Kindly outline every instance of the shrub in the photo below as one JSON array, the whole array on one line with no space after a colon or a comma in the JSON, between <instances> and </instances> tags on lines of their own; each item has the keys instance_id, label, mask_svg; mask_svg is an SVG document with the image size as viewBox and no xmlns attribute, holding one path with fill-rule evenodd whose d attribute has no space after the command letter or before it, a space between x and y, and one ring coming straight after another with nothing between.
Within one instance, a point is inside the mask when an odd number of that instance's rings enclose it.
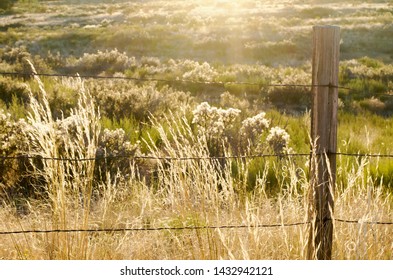
<instances>
[{"instance_id":1,"label":"shrub","mask_svg":"<svg viewBox=\"0 0 393 280\"><path fill-rule=\"evenodd\" d=\"M211 107L207 102L202 102L204 103L199 104L193 112L193 118L192 123L196 125L198 129L197 132L200 137L206 137L209 149L213 156L223 156L222 146L234 140L236 141L236 137L232 131L231 131L234 127L235 122L241 112L240 110L231 108L225 109L215 107Z\"/></svg>"},{"instance_id":2,"label":"shrub","mask_svg":"<svg viewBox=\"0 0 393 280\"><path fill-rule=\"evenodd\" d=\"M300 17L305 18L325 18L333 16L337 14L337 11L331 8L319 7L311 7L313 8L308 8L301 10L298 14Z\"/></svg>"},{"instance_id":3,"label":"shrub","mask_svg":"<svg viewBox=\"0 0 393 280\"><path fill-rule=\"evenodd\" d=\"M116 81L116 87L108 87L108 83L97 83L97 80L91 89L92 95L94 95L98 105L101 109L103 114L104 115L112 119L114 118L119 119L127 117L134 117L138 120L147 120L150 113L159 118L166 112L173 111L186 110L192 99L189 94L181 91L177 91L167 86L165 86L159 89L153 84L144 84L140 86L124 81Z\"/></svg>"},{"instance_id":4,"label":"shrub","mask_svg":"<svg viewBox=\"0 0 393 280\"><path fill-rule=\"evenodd\" d=\"M359 59L358 60L360 63L368 67L376 69L383 67L384 64L380 61L376 59L370 58L366 56Z\"/></svg>"},{"instance_id":5,"label":"shrub","mask_svg":"<svg viewBox=\"0 0 393 280\"><path fill-rule=\"evenodd\" d=\"M241 111L245 111L250 108L250 102L244 97L245 98L240 98L226 91L220 95L220 105L224 107L230 107L240 109Z\"/></svg>"},{"instance_id":6,"label":"shrub","mask_svg":"<svg viewBox=\"0 0 393 280\"><path fill-rule=\"evenodd\" d=\"M98 159L95 168L95 176L97 180L106 182L109 178L110 174L114 178L117 173L121 174L124 178L128 178L130 176L132 163L133 162L132 158L140 155L140 152L138 144L131 144L128 140L126 135L123 129L118 129L114 130L104 129L99 138L98 146L96 155Z\"/></svg>"},{"instance_id":7,"label":"shrub","mask_svg":"<svg viewBox=\"0 0 393 280\"><path fill-rule=\"evenodd\" d=\"M353 96L355 100L363 99L368 97L377 96L382 93L387 92L388 88L386 84L381 81L372 79L365 79L357 78L349 81L347 85L350 88L355 92L354 96Z\"/></svg>"},{"instance_id":8,"label":"shrub","mask_svg":"<svg viewBox=\"0 0 393 280\"><path fill-rule=\"evenodd\" d=\"M11 195L16 202L19 196L20 197L33 192L32 188L25 185L33 182L26 176L30 165L28 161L23 159L11 158L27 155L29 150L30 145L28 135L28 125L23 118L15 122L12 118L11 114L7 113L0 109L0 156L7 157L11 157L0 161L0 195L3 196Z\"/></svg>"},{"instance_id":9,"label":"shrub","mask_svg":"<svg viewBox=\"0 0 393 280\"><path fill-rule=\"evenodd\" d=\"M28 103L29 97L29 93L26 84L18 82L14 79L5 77L0 77L0 98L6 105L10 105L12 103L13 97L17 98L17 100L19 100L24 104Z\"/></svg>"},{"instance_id":10,"label":"shrub","mask_svg":"<svg viewBox=\"0 0 393 280\"><path fill-rule=\"evenodd\" d=\"M29 52L25 46L21 46L19 47L6 47L3 52L1 52L0 60L7 65L10 71L21 72L27 74L31 73L31 69L27 60L32 61L36 65L35 68L38 72L42 72L46 73L52 70L47 64L41 57L37 55L33 57ZM26 79L26 75L22 77Z\"/></svg>"},{"instance_id":11,"label":"shrub","mask_svg":"<svg viewBox=\"0 0 393 280\"><path fill-rule=\"evenodd\" d=\"M241 111L233 108L225 109L210 106L206 101L197 106L193 113L192 123L196 125L197 129L197 133L199 137L206 137L207 142L211 153L216 156L222 156L222 148L223 146L235 153L245 153L266 152L270 148L276 154L281 154L290 152L289 143L289 134L283 129L277 126L270 129L269 134L264 133L269 129L271 121L266 118L266 113L262 112L252 117L246 119L239 123L239 119Z\"/></svg>"},{"instance_id":12,"label":"shrub","mask_svg":"<svg viewBox=\"0 0 393 280\"><path fill-rule=\"evenodd\" d=\"M272 84L287 85L289 86L282 86L269 87L267 90L267 100L274 105L278 107L296 106L304 109L304 107L309 107L311 103L311 92L310 87L306 86L311 84L310 77L305 71L301 69L289 68L282 68L277 73L277 77L272 82Z\"/></svg>"},{"instance_id":13,"label":"shrub","mask_svg":"<svg viewBox=\"0 0 393 280\"><path fill-rule=\"evenodd\" d=\"M198 128L198 133L202 135L206 135L210 139L220 139L224 137L225 132L232 128L234 123L236 119L239 115L241 111L233 108L225 109L215 107L211 107L207 102L202 102L204 103L199 104L193 112L193 118L192 123L196 124Z\"/></svg>"},{"instance_id":14,"label":"shrub","mask_svg":"<svg viewBox=\"0 0 393 280\"><path fill-rule=\"evenodd\" d=\"M17 1L18 0L2 0L0 3L0 13L2 9L5 12L10 10Z\"/></svg>"},{"instance_id":15,"label":"shrub","mask_svg":"<svg viewBox=\"0 0 393 280\"><path fill-rule=\"evenodd\" d=\"M125 53L120 52L116 49L110 51L106 50L105 52L97 51L97 53L93 54L86 53L72 65L74 71L84 73L82 74L96 75L104 72L108 74L113 74L117 72L123 72L128 69L136 66L135 58L133 57L129 58Z\"/></svg>"},{"instance_id":16,"label":"shrub","mask_svg":"<svg viewBox=\"0 0 393 280\"><path fill-rule=\"evenodd\" d=\"M140 64L143 66L147 66L158 67L161 65L161 62L159 58L155 57L147 57L143 56L140 60Z\"/></svg>"},{"instance_id":17,"label":"shrub","mask_svg":"<svg viewBox=\"0 0 393 280\"><path fill-rule=\"evenodd\" d=\"M266 139L268 143L272 148L275 154L279 155L286 151L288 151L288 146L290 138L289 134L283 129L279 127L272 127L269 132L269 134Z\"/></svg>"},{"instance_id":18,"label":"shrub","mask_svg":"<svg viewBox=\"0 0 393 280\"><path fill-rule=\"evenodd\" d=\"M198 64L191 70L183 74L183 79L187 80L198 81L212 81L216 78L217 74L216 70L206 62L205 62L201 64Z\"/></svg>"},{"instance_id":19,"label":"shrub","mask_svg":"<svg viewBox=\"0 0 393 280\"><path fill-rule=\"evenodd\" d=\"M384 103L380 100L378 98L372 97L373 98L365 99L359 102L359 105L363 108L376 113L382 113L384 112L386 108L385 103Z\"/></svg>"},{"instance_id":20,"label":"shrub","mask_svg":"<svg viewBox=\"0 0 393 280\"><path fill-rule=\"evenodd\" d=\"M247 139L247 141L250 141L250 144L255 144L255 143L263 132L265 130L269 128L270 122L269 120L265 118L266 114L265 112L262 112L252 117L246 119L242 122L242 126L240 130L241 137Z\"/></svg>"},{"instance_id":21,"label":"shrub","mask_svg":"<svg viewBox=\"0 0 393 280\"><path fill-rule=\"evenodd\" d=\"M23 63L25 59L30 59L31 57L30 53L27 50L25 46L21 46L23 47L6 47L1 57L1 59L9 64L14 64Z\"/></svg>"}]
</instances>

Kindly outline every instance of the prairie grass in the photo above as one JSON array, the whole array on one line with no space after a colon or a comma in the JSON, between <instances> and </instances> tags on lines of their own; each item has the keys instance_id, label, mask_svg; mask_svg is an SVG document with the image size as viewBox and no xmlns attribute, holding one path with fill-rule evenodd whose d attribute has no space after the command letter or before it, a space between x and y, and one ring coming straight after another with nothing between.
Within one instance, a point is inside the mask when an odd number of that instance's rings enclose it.
<instances>
[{"instance_id":1,"label":"prairie grass","mask_svg":"<svg viewBox=\"0 0 393 280\"><path fill-rule=\"evenodd\" d=\"M338 1L291 1L289 8L279 1L133 1L113 1L109 4L91 0L76 1L19 1L8 14L2 16L0 43L7 47L0 49L0 63L3 71L36 71L25 59L33 60L38 72L91 74L133 78L153 78L176 81L183 79L205 82L250 82L259 86L226 84L222 87L192 83L110 81L42 78L30 79L0 78L2 139L13 139L12 145L2 141L0 147L5 155L27 155L36 157L18 165L1 161L1 182L0 231L133 228L147 231L27 233L0 235L0 259L307 259L309 225L284 226L288 224L307 222L309 185L309 170L307 158L208 159L210 155L231 156L239 153L232 144L241 130L240 119L219 138L209 126L205 132L192 122L192 109L199 103L207 101L212 105L225 107L212 111L223 112L231 108L241 109L240 117L244 119L257 115L263 109L272 126L284 126L290 137L290 148L299 153L309 153L309 91L304 88L267 88L266 84L310 84L311 25L332 24L342 26L341 58L340 85L350 87L356 91L340 91L339 134L338 151L350 153L391 153L392 121L392 72L391 37L392 5L378 1L342 3ZM333 259L393 259L393 226L375 223L393 220L393 168L391 159L338 156L334 218L356 222L335 221ZM71 160L97 157L100 153L110 156L123 156L130 151L162 160L122 158L121 162ZM27 183L23 190L33 195L26 197L16 191L3 194L3 190L19 180ZM195 229L153 230L157 228L179 228L199 227ZM20 118L27 120L23 127L16 122ZM13 170L24 165L23 173ZM261 225L282 225L275 227L255 227ZM219 228L227 225L245 228ZM14 135L21 130L20 139ZM170 161L167 157L183 159Z\"/></svg>"},{"instance_id":2,"label":"prairie grass","mask_svg":"<svg viewBox=\"0 0 393 280\"><path fill-rule=\"evenodd\" d=\"M60 134L55 128L57 120L53 119L43 82L35 75L39 89L38 96L30 95L30 110L27 120L29 125L26 133L30 140L29 154L39 159L52 158L58 159L63 158L69 158L74 159L95 157L98 137L100 131L99 118L91 99L86 94L81 84L80 95L77 107L71 111L70 115L67 119L63 118L61 121L73 129L75 133L71 133L66 126L65 134ZM40 183L32 184L37 190L46 202L39 206L50 210L46 216L49 220L44 220L44 226L54 230L65 229L77 224L83 228L88 228L93 186L94 161L75 161L69 163L58 160L32 160L30 162L32 176ZM45 247L48 252L48 258L53 258L54 255L64 259L73 258L85 258L88 235L81 233L71 237L60 234L54 235L48 238ZM33 73L36 71L30 62Z\"/></svg>"},{"instance_id":3,"label":"prairie grass","mask_svg":"<svg viewBox=\"0 0 393 280\"><path fill-rule=\"evenodd\" d=\"M306 259L309 229L307 224L295 226L283 226L291 223L306 222L308 182L306 168L290 158L267 161L255 181L255 189L247 190L246 180L250 166L251 160L236 160L237 174L233 174L233 160L222 161L210 159L194 160L147 160L140 162L131 160L129 174L107 173L106 180L93 187L94 161L67 161L44 160L41 167L34 165L33 173L41 177L45 187L37 190L42 192L42 199L30 199L26 202L27 212L19 213L11 201L5 202L0 209L1 231L35 229L61 230L67 229L141 228L150 229L166 227L242 226L246 228L228 228L114 232L32 233L1 235L0 256L4 259ZM336 191L335 218L360 221L356 225L335 221L333 259L392 259L393 226L364 223L393 220L393 200L391 196L377 179L371 179L370 159L352 160L340 156ZM34 145L32 151L42 157L86 158L95 156L100 128L96 108L81 84L78 106L71 112L75 127L75 137L62 136L64 141L60 152L50 110L42 83L40 96L32 98L29 122ZM166 120L157 121L153 117L151 121L161 140L159 145L147 138L145 144L151 156L159 158L168 156L175 158L205 158L210 155L206 136L195 134L185 118L167 114ZM268 191L269 179L276 177L276 190L273 194ZM154 172L144 177L140 171L143 166L149 166ZM277 224L282 226L270 228L254 227L261 224ZM223 145L224 155L232 155Z\"/></svg>"}]
</instances>

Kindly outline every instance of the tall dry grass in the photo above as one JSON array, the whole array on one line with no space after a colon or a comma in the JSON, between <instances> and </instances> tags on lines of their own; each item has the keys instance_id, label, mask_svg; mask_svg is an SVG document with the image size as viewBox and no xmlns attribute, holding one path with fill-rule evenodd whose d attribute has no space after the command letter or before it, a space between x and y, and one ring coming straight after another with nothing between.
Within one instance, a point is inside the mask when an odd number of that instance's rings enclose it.
<instances>
[{"instance_id":1,"label":"tall dry grass","mask_svg":"<svg viewBox=\"0 0 393 280\"><path fill-rule=\"evenodd\" d=\"M87 229L89 225L93 188L94 161L62 160L60 159L79 159L95 157L100 130L99 115L91 99L85 91L82 83L80 80L79 100L76 108L72 110L70 116L55 120L52 116L51 110L43 84L38 76L34 76L39 87L39 91L35 96L31 92L30 99L30 110L27 119L29 125L27 132L30 142L29 155L35 158L30 160L31 167L30 171L40 184L35 185L43 201L28 202L31 209L30 215L34 216L39 220L23 217L29 223L29 227L39 227L54 230L61 230L74 227ZM59 233L38 237L40 251L39 255L49 259L59 258L64 259L70 259L74 258L81 259L87 258L89 236L82 232L72 235ZM30 255L19 241L12 238L17 253L16 257L23 258ZM28 247L35 246L25 237L24 239ZM28 61L33 73L35 73L34 66Z\"/></svg>"},{"instance_id":2,"label":"tall dry grass","mask_svg":"<svg viewBox=\"0 0 393 280\"><path fill-rule=\"evenodd\" d=\"M307 225L260 228L254 226L262 224L285 224L306 221L307 205L308 175L293 158L267 161L263 172L259 173L254 191L247 190L246 181L250 166L250 160L169 160L130 161L130 174L107 174L106 180L93 187L94 161L52 160L32 161L33 171L45 187L37 186L37 191L44 192L41 199L27 201L29 212L24 215L18 214L12 203L4 203L0 210L0 217L4 221L0 226L0 231L32 229L144 228L231 225L244 225L246 228L196 229L116 232L33 233L0 235L0 255L1 259L303 259L307 257L308 236L309 230ZM338 181L335 193L335 218L361 220L356 224L335 222L333 259L393 259L393 226L386 225L366 224L361 221L393 221L393 199L377 182L370 179L368 158L354 162L344 158L339 158ZM43 158L90 158L95 157L100 129L98 111L81 82L78 105L64 122L71 122L72 131L61 135L54 129L56 121L52 118L42 83L37 79L41 89L39 96L31 97L31 112L29 118L32 153ZM151 156L161 157L204 158L209 155L207 138L202 135L196 136L186 119L170 115L163 121L152 120L152 126L160 134L161 143L145 140ZM271 176L269 169L274 170L277 181L277 192L273 197L267 190ZM150 167L153 172L147 176L142 176L141 165ZM232 154L224 145L222 150L226 156ZM238 172L232 172L235 165Z\"/></svg>"}]
</instances>

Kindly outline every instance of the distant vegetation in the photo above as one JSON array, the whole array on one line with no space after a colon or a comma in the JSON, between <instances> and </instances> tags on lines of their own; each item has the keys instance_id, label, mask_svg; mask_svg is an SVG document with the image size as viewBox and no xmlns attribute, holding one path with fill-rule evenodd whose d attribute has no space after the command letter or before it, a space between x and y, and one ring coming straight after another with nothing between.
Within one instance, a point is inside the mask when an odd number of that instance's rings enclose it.
<instances>
[{"instance_id":1,"label":"distant vegetation","mask_svg":"<svg viewBox=\"0 0 393 280\"><path fill-rule=\"evenodd\" d=\"M304 259L308 230L306 226L273 230L255 229L251 226L262 223L278 224L305 221L308 204L309 157L285 157L292 153L309 153L311 90L307 85L311 84L311 59L312 26L323 24L339 25L342 29L341 55L339 85L339 108L338 150L347 153L393 154L391 143L393 135L393 40L393 5L388 1L353 1L346 3L339 1L230 1L223 0L189 1L36 1L1 2L3 12L0 22L0 70L24 74L0 75L0 156L9 158L0 160L0 218L5 221L0 230L27 228L80 228L193 226L232 224L251 225L245 230L209 230L117 234L106 233L90 235L86 233L13 236L0 244L0 258L29 259ZM393 163L391 159L338 156L336 196L336 216L349 219L392 220ZM336 226L334 259L392 259L392 228L372 224L368 230L361 224ZM87 79L60 77L32 77L32 71L49 74L92 75L117 79ZM270 157L253 157L257 154L277 155ZM69 160L96 157L100 160Z\"/></svg>"},{"instance_id":2,"label":"distant vegetation","mask_svg":"<svg viewBox=\"0 0 393 280\"><path fill-rule=\"evenodd\" d=\"M0 11L3 10L5 12L12 8L12 6L18 1L16 0L2 0L0 3Z\"/></svg>"}]
</instances>

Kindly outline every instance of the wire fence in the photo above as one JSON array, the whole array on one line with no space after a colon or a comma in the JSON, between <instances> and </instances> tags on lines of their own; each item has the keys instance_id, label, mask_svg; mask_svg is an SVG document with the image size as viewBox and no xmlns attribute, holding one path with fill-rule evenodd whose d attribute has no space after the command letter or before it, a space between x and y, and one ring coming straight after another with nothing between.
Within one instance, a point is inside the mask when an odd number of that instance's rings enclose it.
<instances>
[{"instance_id":1,"label":"wire fence","mask_svg":"<svg viewBox=\"0 0 393 280\"><path fill-rule=\"evenodd\" d=\"M130 228L114 228L80 229L64 229L42 230L30 230L8 231L4 231L0 232L0 235L16 234L37 233L59 233L82 232L88 232L92 233L97 232L127 232L150 231L160 231L183 230L199 230L230 229L234 229L257 228L266 228L287 227L298 226L302 225L309 224L309 222L296 222L298 223L280 224L270 224L248 225L232 225L210 226L195 226L173 227L152 227Z\"/></svg>"},{"instance_id":2,"label":"wire fence","mask_svg":"<svg viewBox=\"0 0 393 280\"><path fill-rule=\"evenodd\" d=\"M292 84L270 83L266 83L262 82L258 83L252 82L244 82L234 81L236 82L229 81L225 82L213 81L202 81L183 79L171 79L149 78L141 78L121 76L108 76L90 75L68 74L34 73L12 72L0 72L0 75L6 76L19 77L23 77L25 78L34 76L47 77L55 77L76 78L87 79L110 80L125 80L143 82L153 82L176 83L196 84L205 85L218 85L216 86L235 85L255 86L264 87L304 87L306 88L325 87L341 89L350 91L354 91L354 89L346 87L335 85L329 84L323 85L301 84Z\"/></svg>"},{"instance_id":3,"label":"wire fence","mask_svg":"<svg viewBox=\"0 0 393 280\"><path fill-rule=\"evenodd\" d=\"M357 91L351 88L328 84L328 85L293 84L272 84L243 82L216 82L204 81L186 80L178 79L174 80L151 78L141 78L117 76L107 76L89 75L69 74L47 73L6 72L0 72L0 75L16 77L29 77L33 76L54 77L80 78L89 79L103 79L126 80L145 82L187 83L211 85L219 85L223 86L229 84L268 87L308 87L312 88L317 87L324 87L342 89L350 91ZM139 159L164 160L170 161L197 160L211 160L256 158L279 157L300 157L309 156L312 154L300 153L292 153L290 154L263 154L245 155L223 156L195 157L160 157L144 155L143 156L127 155L116 155L85 158L68 158L44 157L37 155L35 155L0 156L0 160L27 159L53 160L58 161L91 161L111 159L122 159L126 158L138 160ZM335 154L335 155L359 157L380 158L393 158L393 154L352 153L337 152L329 154ZM389 97L393 97L393 95L388 95Z\"/></svg>"},{"instance_id":4,"label":"wire fence","mask_svg":"<svg viewBox=\"0 0 393 280\"><path fill-rule=\"evenodd\" d=\"M311 224L311 222L305 221L306 222L284 223L271 224L243 225L231 225L209 226L195 226L173 227L157 227L123 228L95 228L81 229L39 229L21 230L13 231L0 231L0 235L23 234L36 233L36 234L59 233L77 233L81 232L94 233L110 232L108 233L123 232L140 232L163 231L186 230L205 230L228 229L234 229L267 228L274 228L291 227L307 225ZM336 218L335 217L334 221L342 223L357 224L364 225L362 224L373 225L393 225L393 222L370 221L358 220L348 220Z\"/></svg>"},{"instance_id":5,"label":"wire fence","mask_svg":"<svg viewBox=\"0 0 393 280\"><path fill-rule=\"evenodd\" d=\"M39 155L0 156L1 161L11 160L30 159L76 162L85 161L114 160L126 159L135 160L154 160L175 161L198 160L214 160L237 159L268 158L277 157L277 158L290 157L311 157L312 153L289 153L285 154L260 154L244 155L222 156L190 157L162 157L146 155L121 155L101 156L85 158L43 157ZM0 231L0 235L24 234L33 233L41 234L50 233L69 233L86 232L90 233L107 232L129 232L152 231L191 230L239 229L254 228L267 228L290 227L308 225L312 222L307 221L304 222L268 224L246 225L189 226L179 227L158 227L122 228L60 229L37 229L9 231ZM218 82L187 80L178 79L174 80L153 78L140 78L117 76L80 75L60 74L36 73L4 72L0 72L1 76L24 77L38 76L47 77L59 77L89 79L102 79L125 80L144 82L184 83L222 86L229 85L238 85L268 87L306 87L310 88L319 87L324 87L340 89L355 92L359 92L351 88L328 84L329 85L291 84L274 84L243 82ZM379 158L393 158L393 154L352 153L337 152L328 154L335 155L352 157ZM333 221L341 223L354 224L383 225L393 225L393 222L354 220L334 218ZM391 95L386 96L393 97Z\"/></svg>"},{"instance_id":6,"label":"wire fence","mask_svg":"<svg viewBox=\"0 0 393 280\"><path fill-rule=\"evenodd\" d=\"M7 156L0 156L0 160L4 161L9 160L24 160L33 159L49 161L81 162L86 161L116 160L126 159L135 160L151 160L174 161L201 160L214 160L237 159L269 158L277 158L304 157L310 157L314 154L308 153L288 153L286 154L258 154L244 155L222 156L191 157L163 157L144 155L137 156L133 155L119 155L101 156L86 158L74 158L52 157L43 157L39 155L29 155ZM362 158L360 157L371 158L393 158L393 154L375 154L359 153L329 152L328 155L335 155ZM314 155L323 155L323 153L318 153Z\"/></svg>"},{"instance_id":7,"label":"wire fence","mask_svg":"<svg viewBox=\"0 0 393 280\"><path fill-rule=\"evenodd\" d=\"M137 82L158 82L172 84L188 84L209 85L220 86L224 87L227 85L254 86L260 87L261 89L266 88L273 87L277 88L282 87L292 87L312 88L310 89L323 87L341 89L353 93L361 94L363 91L347 87L329 84L324 85L302 84L287 84L277 83L255 82L250 82L228 81L224 82L216 81L201 81L185 79L177 79L147 78L141 78L122 76L115 76L76 74L45 73L32 72L28 73L24 72L0 72L0 75L4 76L19 77L27 78L36 76L43 77L51 77L74 78L86 79L107 80L125 80ZM393 98L393 94L384 94L380 93L378 96L386 98Z\"/></svg>"}]
</instances>

